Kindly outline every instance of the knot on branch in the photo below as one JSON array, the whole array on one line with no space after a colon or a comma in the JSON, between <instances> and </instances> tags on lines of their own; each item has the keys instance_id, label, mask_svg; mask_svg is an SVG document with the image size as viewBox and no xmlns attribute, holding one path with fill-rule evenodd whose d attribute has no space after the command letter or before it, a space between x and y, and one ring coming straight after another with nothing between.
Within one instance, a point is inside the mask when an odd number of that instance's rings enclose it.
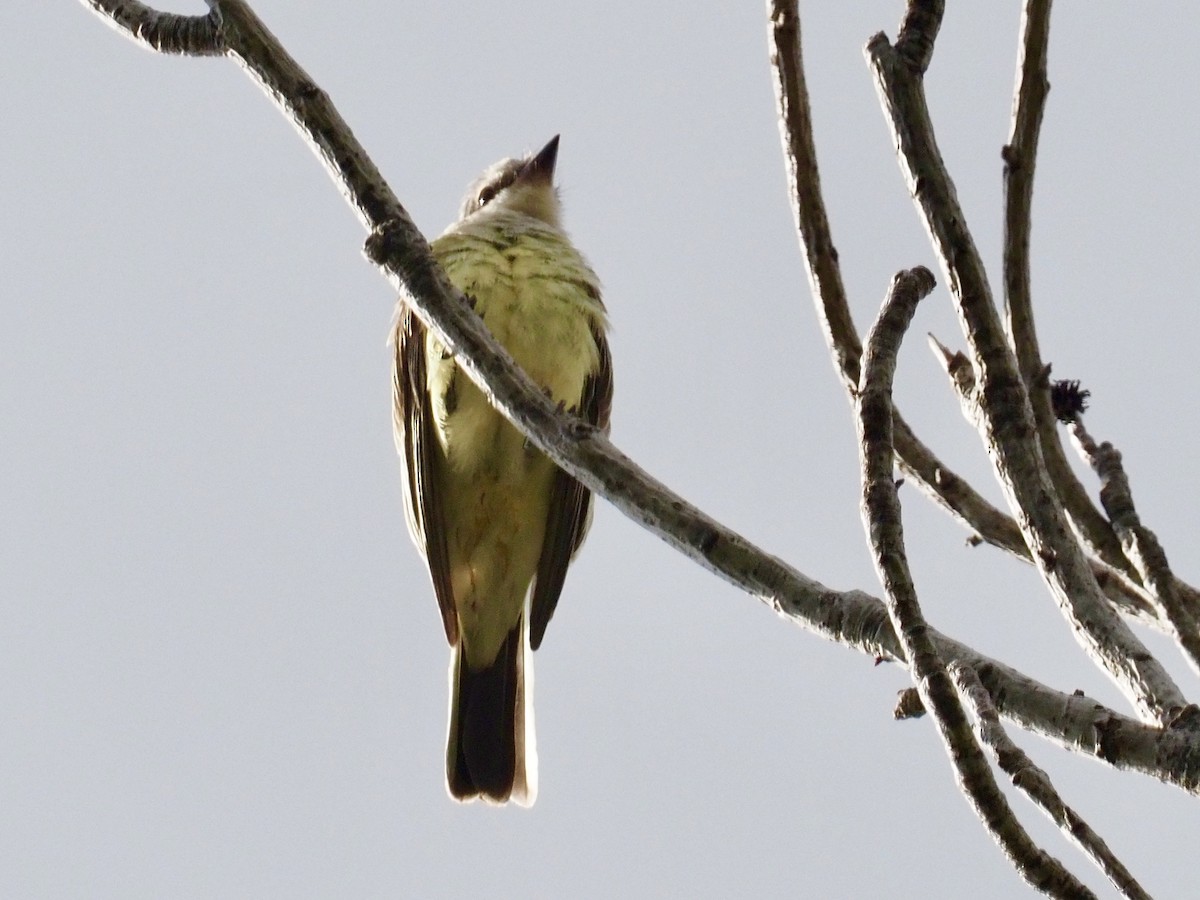
<instances>
[{"instance_id":1,"label":"knot on branch","mask_svg":"<svg viewBox=\"0 0 1200 900\"><path fill-rule=\"evenodd\" d=\"M896 721L920 718L926 714L926 710L918 692L916 688L908 688L899 692L897 702L892 713Z\"/></svg>"},{"instance_id":2,"label":"knot on branch","mask_svg":"<svg viewBox=\"0 0 1200 900\"><path fill-rule=\"evenodd\" d=\"M401 282L412 284L419 290L438 280L438 275L431 251L425 238L410 220L390 218L384 220L374 227L364 243L364 255L372 262L381 268L400 277Z\"/></svg>"},{"instance_id":3,"label":"knot on branch","mask_svg":"<svg viewBox=\"0 0 1200 900\"><path fill-rule=\"evenodd\" d=\"M364 242L364 253L370 261L381 267L387 267L389 263L399 262L411 255L409 236L403 222L397 219L386 219L375 226Z\"/></svg>"}]
</instances>

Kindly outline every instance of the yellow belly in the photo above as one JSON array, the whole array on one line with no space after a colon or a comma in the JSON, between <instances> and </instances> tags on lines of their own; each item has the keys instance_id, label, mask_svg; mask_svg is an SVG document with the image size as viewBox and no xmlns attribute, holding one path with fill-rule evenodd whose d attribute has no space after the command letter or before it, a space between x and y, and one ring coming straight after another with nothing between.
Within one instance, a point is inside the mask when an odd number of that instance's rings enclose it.
<instances>
[{"instance_id":1,"label":"yellow belly","mask_svg":"<svg viewBox=\"0 0 1200 900\"><path fill-rule=\"evenodd\" d=\"M524 610L526 595L541 553L555 467L497 412L431 335L426 342L428 385L443 463L439 468L439 491L443 499L451 579L467 665L474 669L490 664ZM603 328L594 296L594 276L573 250L564 264L552 241L518 237L513 242L458 234L435 242L434 249L454 284L472 299L485 324L524 370L555 401L570 409L578 405L587 377L600 362L592 322Z\"/></svg>"}]
</instances>

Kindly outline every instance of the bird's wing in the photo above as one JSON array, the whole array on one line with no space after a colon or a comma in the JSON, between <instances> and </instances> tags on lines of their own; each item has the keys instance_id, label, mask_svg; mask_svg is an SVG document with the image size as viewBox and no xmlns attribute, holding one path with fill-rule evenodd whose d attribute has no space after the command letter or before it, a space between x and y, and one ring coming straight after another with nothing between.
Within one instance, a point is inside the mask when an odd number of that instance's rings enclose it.
<instances>
[{"instance_id":1,"label":"bird's wing","mask_svg":"<svg viewBox=\"0 0 1200 900\"><path fill-rule=\"evenodd\" d=\"M542 550L532 590L530 627L530 645L535 650L539 647L560 595L569 563L583 541L591 519L591 492L563 470L556 468L553 482ZM605 431L609 425L613 385L611 358L602 323L593 324L592 332L599 352L599 365L586 379L579 406L576 411L578 416Z\"/></svg>"},{"instance_id":2,"label":"bird's wing","mask_svg":"<svg viewBox=\"0 0 1200 900\"><path fill-rule=\"evenodd\" d=\"M454 646L459 636L452 589L441 498L437 470L440 465L440 453L435 433L426 375L426 334L424 326L408 307L402 304L394 338L395 358L393 389L395 437L406 472L405 512L412 538L426 559L449 643Z\"/></svg>"}]
</instances>

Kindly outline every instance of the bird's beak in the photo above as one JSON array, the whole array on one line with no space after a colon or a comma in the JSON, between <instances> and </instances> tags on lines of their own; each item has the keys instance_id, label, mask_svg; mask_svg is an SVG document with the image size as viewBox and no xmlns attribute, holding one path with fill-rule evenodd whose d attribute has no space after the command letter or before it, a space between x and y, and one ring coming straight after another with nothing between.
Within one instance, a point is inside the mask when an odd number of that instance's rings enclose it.
<instances>
[{"instance_id":1,"label":"bird's beak","mask_svg":"<svg viewBox=\"0 0 1200 900\"><path fill-rule=\"evenodd\" d=\"M541 183L548 184L552 183L559 143L559 135L555 135L541 150L523 165L516 180L522 183Z\"/></svg>"}]
</instances>

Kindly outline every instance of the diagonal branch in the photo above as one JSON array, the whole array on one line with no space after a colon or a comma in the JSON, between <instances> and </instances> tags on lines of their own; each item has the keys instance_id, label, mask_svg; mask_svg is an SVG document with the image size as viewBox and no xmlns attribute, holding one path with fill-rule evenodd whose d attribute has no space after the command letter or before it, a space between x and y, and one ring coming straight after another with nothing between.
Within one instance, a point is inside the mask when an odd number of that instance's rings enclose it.
<instances>
[{"instance_id":1,"label":"diagonal branch","mask_svg":"<svg viewBox=\"0 0 1200 900\"><path fill-rule=\"evenodd\" d=\"M910 191L938 256L970 349L977 382L976 392L981 428L996 473L1038 569L1080 644L1144 716L1165 724L1187 703L1178 687L1103 597L1085 554L1067 526L1063 511L1034 441L1035 426L1029 400L993 304L990 287L951 180L938 151L924 96L922 66L928 63L941 3L913 0L909 9L922 9L922 16L905 19L926 23L923 31L902 30L894 49L883 34L875 35L866 48Z\"/></svg>"},{"instance_id":2,"label":"diagonal branch","mask_svg":"<svg viewBox=\"0 0 1200 900\"><path fill-rule=\"evenodd\" d=\"M861 511L879 578L885 589L889 616L910 663L911 674L925 708L932 713L941 738L952 761L960 788L975 812L1024 880L1039 891L1061 897L1090 897L1095 896L1058 861L1036 845L1019 822L988 766L944 663L929 635L906 559L900 506L893 470L891 395L898 351L919 301L933 290L935 282L929 270L922 267L899 273L893 280L888 296L868 338L857 405L862 487Z\"/></svg>"}]
</instances>

